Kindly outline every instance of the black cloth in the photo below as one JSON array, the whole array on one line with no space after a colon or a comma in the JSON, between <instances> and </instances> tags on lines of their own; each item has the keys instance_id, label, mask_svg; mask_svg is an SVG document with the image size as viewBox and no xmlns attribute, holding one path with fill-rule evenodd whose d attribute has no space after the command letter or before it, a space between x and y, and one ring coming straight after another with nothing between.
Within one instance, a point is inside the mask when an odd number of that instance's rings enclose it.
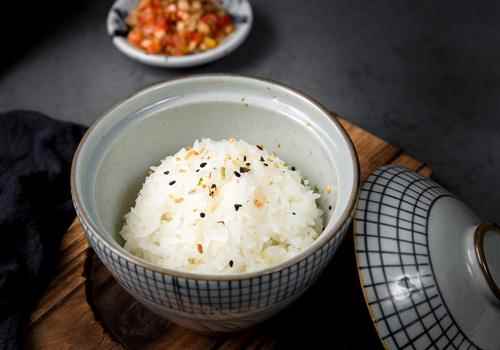
<instances>
[{"instance_id":1,"label":"black cloth","mask_svg":"<svg viewBox=\"0 0 500 350\"><path fill-rule=\"evenodd\" d=\"M54 120L40 113L27 111L13 111L0 114L0 301L0 349L18 349L23 347L23 335L30 313L50 281L57 261L60 239L75 216L70 194L70 167L73 154L84 132L84 127Z\"/></svg>"}]
</instances>

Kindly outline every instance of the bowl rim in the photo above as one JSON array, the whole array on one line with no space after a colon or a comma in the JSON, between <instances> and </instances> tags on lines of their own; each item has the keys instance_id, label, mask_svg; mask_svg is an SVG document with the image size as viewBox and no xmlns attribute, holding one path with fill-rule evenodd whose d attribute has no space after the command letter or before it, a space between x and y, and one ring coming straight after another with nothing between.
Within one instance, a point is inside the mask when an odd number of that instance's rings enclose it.
<instances>
[{"instance_id":1,"label":"bowl rim","mask_svg":"<svg viewBox=\"0 0 500 350\"><path fill-rule=\"evenodd\" d=\"M116 4L120 0L115 0L110 9L106 21L107 31L112 40L113 45L123 54L134 60L150 66L169 68L185 68L197 66L209 63L225 57L241 46L248 37L253 26L253 10L250 1L246 0L241 1L247 7L248 15L246 22L235 25L235 31L226 38L216 47L203 52L181 56L175 56L160 54L149 54L140 49L135 47L129 43L125 37L114 35L111 30L111 17Z\"/></svg>"},{"instance_id":2,"label":"bowl rim","mask_svg":"<svg viewBox=\"0 0 500 350\"><path fill-rule=\"evenodd\" d=\"M339 234L342 228L354 214L356 207L361 182L360 177L360 167L358 154L350 137L337 118L328 111L325 107L312 97L298 90L272 80L252 76L229 74L196 74L173 79L150 85L132 94L124 100L115 104L97 119L86 132L80 141L72 159L70 180L72 200L78 218L94 232L100 242L115 254L132 264L138 265L145 269L175 277L194 280L215 281L231 281L249 279L274 273L287 268L307 258L322 248L334 237ZM123 104L127 103L132 99L146 94L161 87L175 84L185 81L201 79L241 79L251 82L270 84L282 89L307 101L324 113L328 120L336 126L346 143L353 165L353 189L348 199L348 205L341 214L339 219L327 230L328 224L315 242L295 256L276 265L261 270L227 275L221 274L209 274L189 272L158 266L127 252L123 248L119 249L105 237L101 235L94 222L83 209L76 184L76 167L82 150L88 138L104 119ZM88 240L88 234L84 228Z\"/></svg>"}]
</instances>

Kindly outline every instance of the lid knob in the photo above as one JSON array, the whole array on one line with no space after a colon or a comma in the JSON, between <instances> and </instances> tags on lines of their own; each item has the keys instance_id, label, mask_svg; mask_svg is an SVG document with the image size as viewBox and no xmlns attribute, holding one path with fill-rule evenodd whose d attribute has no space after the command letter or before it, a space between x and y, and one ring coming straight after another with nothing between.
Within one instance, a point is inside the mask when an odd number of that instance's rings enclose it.
<instances>
[{"instance_id":1,"label":"lid knob","mask_svg":"<svg viewBox=\"0 0 500 350\"><path fill-rule=\"evenodd\" d=\"M480 224L476 229L474 233L474 248L479 265L487 284L498 300L500 300L500 227L493 224Z\"/></svg>"}]
</instances>

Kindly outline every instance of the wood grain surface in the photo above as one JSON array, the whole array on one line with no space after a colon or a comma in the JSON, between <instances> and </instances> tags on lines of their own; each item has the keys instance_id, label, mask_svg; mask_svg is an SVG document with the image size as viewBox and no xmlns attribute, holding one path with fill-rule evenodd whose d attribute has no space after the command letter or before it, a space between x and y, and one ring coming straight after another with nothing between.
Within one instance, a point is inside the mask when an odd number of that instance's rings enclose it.
<instances>
[{"instance_id":1,"label":"wood grain surface","mask_svg":"<svg viewBox=\"0 0 500 350\"><path fill-rule=\"evenodd\" d=\"M90 249L77 218L64 236L61 246L61 254L57 274L32 315L27 334L28 348L41 349L215 349L223 350L238 349L315 348L328 344L340 349L381 348L364 302L356 270L352 235L348 235L330 264L320 279L308 292L289 308L270 320L244 332L219 336L200 335L157 317L139 304L120 287ZM431 175L431 168L403 153L396 147L340 118L342 124L352 138L359 155L362 181L379 166L392 163L403 165L426 176Z\"/></svg>"}]
</instances>

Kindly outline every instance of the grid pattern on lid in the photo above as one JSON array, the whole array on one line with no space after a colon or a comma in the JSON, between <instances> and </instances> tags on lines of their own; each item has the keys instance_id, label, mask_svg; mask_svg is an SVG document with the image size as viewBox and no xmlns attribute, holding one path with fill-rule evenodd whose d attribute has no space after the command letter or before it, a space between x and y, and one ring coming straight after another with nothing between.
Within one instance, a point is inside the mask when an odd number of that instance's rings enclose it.
<instances>
[{"instance_id":1,"label":"grid pattern on lid","mask_svg":"<svg viewBox=\"0 0 500 350\"><path fill-rule=\"evenodd\" d=\"M455 321L447 306L436 281L428 246L428 220L433 205L439 198L452 195L431 180L400 166L385 166L370 176L363 186L354 220L355 247L359 273L366 300L380 338L389 349L477 349Z\"/></svg>"}]
</instances>

